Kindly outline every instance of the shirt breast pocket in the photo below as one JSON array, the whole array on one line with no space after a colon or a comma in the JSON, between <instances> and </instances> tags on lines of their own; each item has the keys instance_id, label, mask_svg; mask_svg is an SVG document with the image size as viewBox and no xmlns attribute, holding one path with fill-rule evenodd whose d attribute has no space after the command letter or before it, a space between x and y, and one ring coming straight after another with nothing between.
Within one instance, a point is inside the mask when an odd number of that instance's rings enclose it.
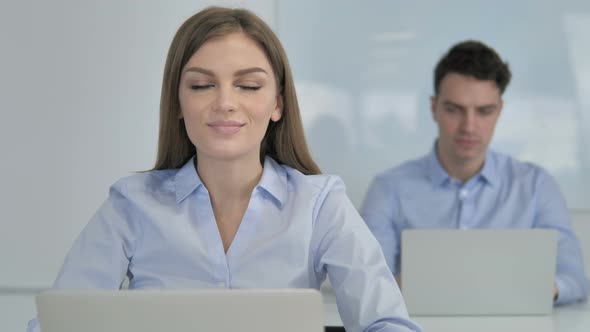
<instances>
[{"instance_id":1,"label":"shirt breast pocket","mask_svg":"<svg viewBox=\"0 0 590 332\"><path fill-rule=\"evenodd\" d=\"M430 197L402 197L400 201L401 229L442 228L455 228L457 220L457 213L458 207L455 201L447 196L441 195L434 195Z\"/></svg>"}]
</instances>

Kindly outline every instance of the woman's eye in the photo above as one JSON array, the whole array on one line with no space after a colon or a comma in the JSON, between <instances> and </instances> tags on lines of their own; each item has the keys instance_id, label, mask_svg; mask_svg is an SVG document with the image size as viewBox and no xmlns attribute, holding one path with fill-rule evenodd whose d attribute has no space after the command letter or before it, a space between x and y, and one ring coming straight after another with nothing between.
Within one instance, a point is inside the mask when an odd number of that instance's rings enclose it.
<instances>
[{"instance_id":1,"label":"woman's eye","mask_svg":"<svg viewBox=\"0 0 590 332\"><path fill-rule=\"evenodd\" d=\"M258 86L241 85L237 86L241 89L246 90L252 91L256 91L260 89L262 87Z\"/></svg>"},{"instance_id":2,"label":"woman's eye","mask_svg":"<svg viewBox=\"0 0 590 332\"><path fill-rule=\"evenodd\" d=\"M190 85L190 89L193 90L203 90L208 89L214 86L211 84L207 84L205 85Z\"/></svg>"}]
</instances>

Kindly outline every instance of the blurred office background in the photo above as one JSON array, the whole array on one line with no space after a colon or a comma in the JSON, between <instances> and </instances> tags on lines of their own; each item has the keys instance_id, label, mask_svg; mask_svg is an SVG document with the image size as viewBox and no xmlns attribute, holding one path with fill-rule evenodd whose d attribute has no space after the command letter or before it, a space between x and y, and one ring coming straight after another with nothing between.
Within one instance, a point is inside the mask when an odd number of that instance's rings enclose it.
<instances>
[{"instance_id":1,"label":"blurred office background","mask_svg":"<svg viewBox=\"0 0 590 332\"><path fill-rule=\"evenodd\" d=\"M342 175L353 203L358 207L374 175L403 161L423 155L430 150L437 132L429 110L434 65L451 44L467 38L480 39L494 47L508 61L513 71L513 80L504 96L505 106L492 144L494 148L545 167L557 179L571 209L590 211L590 3L586 0L411 1L393 0L369 1L260 0L228 1L149 1L129 0L79 1L3 0L0 4L0 149L3 157L0 166L0 331L21 331L34 313L34 293L51 285L71 243L107 195L109 186L118 178L153 166L157 146L159 94L166 53L174 32L184 20L204 6L215 4L245 7L254 10L274 28L286 48L294 72L308 143L323 172Z\"/></svg>"}]
</instances>

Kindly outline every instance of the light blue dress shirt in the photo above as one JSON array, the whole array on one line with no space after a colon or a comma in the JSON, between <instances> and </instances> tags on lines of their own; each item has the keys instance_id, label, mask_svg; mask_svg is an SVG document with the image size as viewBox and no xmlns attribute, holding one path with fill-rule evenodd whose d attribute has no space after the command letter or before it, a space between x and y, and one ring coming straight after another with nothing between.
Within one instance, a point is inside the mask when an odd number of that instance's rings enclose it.
<instances>
[{"instance_id":1,"label":"light blue dress shirt","mask_svg":"<svg viewBox=\"0 0 590 332\"><path fill-rule=\"evenodd\" d=\"M572 230L569 212L557 184L549 174L539 167L529 163L520 162L506 155L489 150L482 170L465 183L450 177L442 167L433 148L429 154L419 159L404 163L377 176L372 183L361 209L361 215L381 245L389 267L394 274L400 273L400 243L401 233L404 229L427 228L457 229L504 228L546 228L558 230L558 241L556 282L559 293L557 304L573 302L585 298L588 292L588 282L585 276L580 245Z\"/></svg>"},{"instance_id":2,"label":"light blue dress shirt","mask_svg":"<svg viewBox=\"0 0 590 332\"><path fill-rule=\"evenodd\" d=\"M209 194L197 173L192 159L180 169L145 172L122 179L111 187L109 197L75 241L54 284L54 288L82 288L119 289L126 275L130 277L129 289L168 288L318 288L327 275L336 294L338 310L347 331L420 331L419 327L410 320L401 294L386 264L380 247L346 195L344 185L338 177L323 175L307 176L292 168L282 165L267 157L260 182L255 188L242 221L230 247L225 253L213 212ZM29 331L38 330L38 321L29 322Z\"/></svg>"}]
</instances>

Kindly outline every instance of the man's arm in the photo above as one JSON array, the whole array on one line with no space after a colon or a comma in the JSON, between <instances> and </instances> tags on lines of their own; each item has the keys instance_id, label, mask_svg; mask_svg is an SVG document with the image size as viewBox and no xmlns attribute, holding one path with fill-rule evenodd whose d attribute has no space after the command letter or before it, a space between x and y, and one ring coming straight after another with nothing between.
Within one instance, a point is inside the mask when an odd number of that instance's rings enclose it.
<instances>
[{"instance_id":1,"label":"man's arm","mask_svg":"<svg viewBox=\"0 0 590 332\"><path fill-rule=\"evenodd\" d=\"M369 188L366 196L360 210L361 216L379 243L383 252L388 266L391 272L396 276L399 272L400 238L399 226L396 222L395 217L399 212L393 189L388 184L384 176L379 176L374 179Z\"/></svg>"},{"instance_id":2,"label":"man's arm","mask_svg":"<svg viewBox=\"0 0 590 332\"><path fill-rule=\"evenodd\" d=\"M556 269L556 283L554 293L556 304L562 304L569 303L585 299L588 294L588 281L585 276L580 245L571 226L571 218L565 201L561 193L557 184L551 176L545 172L541 170L536 185L535 192L537 193L536 212L534 223L534 228L546 228L558 230L557 266Z\"/></svg>"}]
</instances>

